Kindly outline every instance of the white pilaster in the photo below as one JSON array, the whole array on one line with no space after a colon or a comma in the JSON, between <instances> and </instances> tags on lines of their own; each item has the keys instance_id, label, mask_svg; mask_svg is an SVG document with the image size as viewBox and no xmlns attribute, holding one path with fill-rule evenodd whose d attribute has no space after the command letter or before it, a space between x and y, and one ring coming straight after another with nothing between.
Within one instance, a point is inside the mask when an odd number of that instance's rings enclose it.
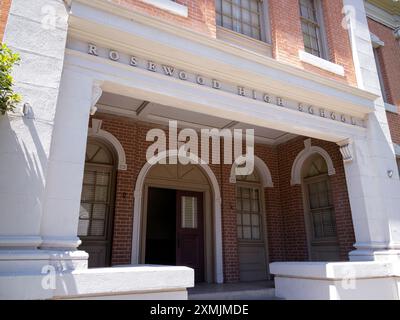
<instances>
[{"instance_id":1,"label":"white pilaster","mask_svg":"<svg viewBox=\"0 0 400 320\"><path fill-rule=\"evenodd\" d=\"M356 239L356 250L350 253L350 259L357 260L398 259L400 254L400 225L400 182L398 178L394 152L386 116L383 99L379 98L375 103L375 111L366 118L367 132L365 137L353 137L351 149L347 148L346 152L353 151L352 161L345 161L345 168ZM372 45L363 0L344 0L344 4L349 12L349 30L357 76L358 86L377 95L381 95L381 91L373 53ZM388 173L391 169L394 173L391 178Z\"/></svg>"},{"instance_id":2,"label":"white pilaster","mask_svg":"<svg viewBox=\"0 0 400 320\"><path fill-rule=\"evenodd\" d=\"M79 72L64 68L60 89L51 148L46 189L46 199L43 212L41 231L43 242L41 247L46 249L53 248L69 250L79 247L80 241L77 235L83 175L84 171L85 154L88 132L88 122L91 109L97 102L101 95L101 88L99 83L93 82L92 78L83 75Z\"/></svg>"},{"instance_id":3,"label":"white pilaster","mask_svg":"<svg viewBox=\"0 0 400 320\"><path fill-rule=\"evenodd\" d=\"M54 120L59 85L63 66L65 46L67 34L67 11L62 0L39 0L35 1L13 0L5 32L4 41L13 51L19 53L21 57L21 63L14 68L15 91L21 94L23 100L20 107L16 111L0 117L0 134L1 138L0 147L0 201L1 205L0 238L0 265L3 261L3 250L28 249L36 249L41 243L40 227L43 205L43 201ZM22 112L22 107L25 103L30 105L30 111L26 116Z\"/></svg>"}]
</instances>

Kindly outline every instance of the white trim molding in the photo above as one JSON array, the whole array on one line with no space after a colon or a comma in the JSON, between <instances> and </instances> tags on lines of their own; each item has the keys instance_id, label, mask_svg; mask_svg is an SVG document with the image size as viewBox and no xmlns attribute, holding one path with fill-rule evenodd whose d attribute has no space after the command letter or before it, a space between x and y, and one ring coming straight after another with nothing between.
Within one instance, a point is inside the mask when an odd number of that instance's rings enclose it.
<instances>
[{"instance_id":1,"label":"white trim molding","mask_svg":"<svg viewBox=\"0 0 400 320\"><path fill-rule=\"evenodd\" d=\"M302 179L302 175L301 173L304 162L311 156L315 154L321 155L325 160L327 164L328 168L328 175L333 175L337 172L334 167L333 162L327 151L320 147L316 146L311 146L311 139L306 139L304 142L305 148L297 156L293 164L291 172L291 185L297 185L301 184Z\"/></svg>"},{"instance_id":2,"label":"white trim molding","mask_svg":"<svg viewBox=\"0 0 400 320\"><path fill-rule=\"evenodd\" d=\"M400 26L399 26L394 30L394 34L396 39L400 39Z\"/></svg>"},{"instance_id":3,"label":"white trim molding","mask_svg":"<svg viewBox=\"0 0 400 320\"><path fill-rule=\"evenodd\" d=\"M254 155L254 167L258 169L258 174L259 172L262 184L262 187L267 188L271 188L274 186L273 183L271 173L268 167L263 160L258 157ZM230 183L236 183L236 171L235 169L242 163L237 163L235 162L232 166L231 168L230 179L229 178Z\"/></svg>"},{"instance_id":4,"label":"white trim molding","mask_svg":"<svg viewBox=\"0 0 400 320\"><path fill-rule=\"evenodd\" d=\"M394 145L394 150L396 157L400 157L400 144L395 144L394 142L393 147Z\"/></svg>"},{"instance_id":5,"label":"white trim molding","mask_svg":"<svg viewBox=\"0 0 400 320\"><path fill-rule=\"evenodd\" d=\"M304 62L317 67L319 68L338 75L343 77L345 75L343 66L336 64L324 59L314 55L306 52L302 50L299 50L299 55L300 61Z\"/></svg>"},{"instance_id":6,"label":"white trim molding","mask_svg":"<svg viewBox=\"0 0 400 320\"><path fill-rule=\"evenodd\" d=\"M373 48L377 48L381 47L385 45L383 41L376 35L374 33L370 32L371 41L373 46Z\"/></svg>"},{"instance_id":7,"label":"white trim molding","mask_svg":"<svg viewBox=\"0 0 400 320\"><path fill-rule=\"evenodd\" d=\"M386 111L393 113L399 113L398 110L397 106L385 102L384 104L385 106Z\"/></svg>"},{"instance_id":8,"label":"white trim molding","mask_svg":"<svg viewBox=\"0 0 400 320\"><path fill-rule=\"evenodd\" d=\"M153 157L151 161L147 161L141 170L137 178L135 187L134 196L133 228L132 237L132 247L131 264L139 264L139 258L141 235L141 223L143 204L144 183L147 175L151 168L162 160L171 157L185 157L194 163L199 163L199 165L207 176L213 191L214 235L214 255L215 259L214 263L215 267L215 281L218 283L223 283L223 264L222 241L222 212L221 205L222 201L218 181L214 173L208 165L203 163L200 158L193 154L187 156L180 154L178 150L170 150L168 151L160 152L157 156Z\"/></svg>"},{"instance_id":9,"label":"white trim molding","mask_svg":"<svg viewBox=\"0 0 400 320\"><path fill-rule=\"evenodd\" d=\"M92 119L92 126L88 131L88 137L92 137L107 141L108 142L112 145L116 152L118 157L118 170L122 171L127 170L126 157L126 155L124 149L122 145L116 137L110 133L106 131L101 129L102 121L98 119Z\"/></svg>"},{"instance_id":10,"label":"white trim molding","mask_svg":"<svg viewBox=\"0 0 400 320\"><path fill-rule=\"evenodd\" d=\"M365 2L365 8L367 15L367 17L392 29L394 29L399 26L399 16L393 15L378 7L371 3L367 2Z\"/></svg>"},{"instance_id":11,"label":"white trim molding","mask_svg":"<svg viewBox=\"0 0 400 320\"><path fill-rule=\"evenodd\" d=\"M176 3L176 2L169 0L140 0L143 2L147 4L149 4L156 7L169 12L175 15L176 15L187 18L188 16L188 7L184 5Z\"/></svg>"}]
</instances>

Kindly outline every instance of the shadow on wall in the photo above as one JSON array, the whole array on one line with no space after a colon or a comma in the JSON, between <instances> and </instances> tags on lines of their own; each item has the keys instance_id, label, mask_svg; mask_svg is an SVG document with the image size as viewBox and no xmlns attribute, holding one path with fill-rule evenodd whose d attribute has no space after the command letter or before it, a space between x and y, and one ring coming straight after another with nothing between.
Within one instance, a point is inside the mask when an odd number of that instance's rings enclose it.
<instances>
[{"instance_id":1,"label":"shadow on wall","mask_svg":"<svg viewBox=\"0 0 400 320\"><path fill-rule=\"evenodd\" d=\"M32 216L36 213L41 215L45 184L45 179L48 156L44 149L35 124L33 117L25 118L15 114L7 114L0 117L0 130L1 134L0 147L0 158L2 163L0 185L3 195L15 196L15 200L10 200L7 211L2 213L2 219L9 220L10 223L3 223L4 229L0 227L0 233L14 235L15 230L10 230L10 224L13 225L17 223L24 224L29 223L23 218L32 219L31 221L37 221L37 230L33 230L31 225L22 230L36 231L36 234L27 234L37 236L40 232L40 216ZM25 211L29 206L32 210L30 218ZM51 126L48 124L42 124L45 126ZM19 218L19 222L14 220ZM19 203L10 202L15 201Z\"/></svg>"}]
</instances>

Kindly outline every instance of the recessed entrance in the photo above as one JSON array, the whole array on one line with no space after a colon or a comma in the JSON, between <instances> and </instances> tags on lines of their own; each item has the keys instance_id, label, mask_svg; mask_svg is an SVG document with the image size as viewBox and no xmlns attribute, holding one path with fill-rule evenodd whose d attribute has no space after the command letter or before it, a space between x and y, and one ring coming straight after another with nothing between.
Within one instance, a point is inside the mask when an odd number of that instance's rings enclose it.
<instances>
[{"instance_id":1,"label":"recessed entrance","mask_svg":"<svg viewBox=\"0 0 400 320\"><path fill-rule=\"evenodd\" d=\"M183 191L171 189L155 188L148 188L148 194L145 261L146 264L180 265L191 267L195 270L195 278L196 282L204 282L204 239L203 216L203 196L202 192Z\"/></svg>"}]
</instances>

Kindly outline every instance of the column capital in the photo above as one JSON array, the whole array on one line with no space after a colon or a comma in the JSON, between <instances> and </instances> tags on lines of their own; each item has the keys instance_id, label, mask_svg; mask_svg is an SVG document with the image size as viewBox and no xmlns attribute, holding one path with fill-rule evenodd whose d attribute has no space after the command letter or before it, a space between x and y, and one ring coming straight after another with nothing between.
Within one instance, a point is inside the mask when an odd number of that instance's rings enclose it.
<instances>
[{"instance_id":1,"label":"column capital","mask_svg":"<svg viewBox=\"0 0 400 320\"><path fill-rule=\"evenodd\" d=\"M340 148L340 152L342 156L344 163L353 161L354 156L353 158L352 142L349 140L345 140L338 143L336 144L338 144Z\"/></svg>"},{"instance_id":2,"label":"column capital","mask_svg":"<svg viewBox=\"0 0 400 320\"><path fill-rule=\"evenodd\" d=\"M102 87L103 82L99 81L94 81L92 91L92 97L90 113L92 116L96 113L97 109L96 105L102 95L103 91L101 85Z\"/></svg>"}]
</instances>

